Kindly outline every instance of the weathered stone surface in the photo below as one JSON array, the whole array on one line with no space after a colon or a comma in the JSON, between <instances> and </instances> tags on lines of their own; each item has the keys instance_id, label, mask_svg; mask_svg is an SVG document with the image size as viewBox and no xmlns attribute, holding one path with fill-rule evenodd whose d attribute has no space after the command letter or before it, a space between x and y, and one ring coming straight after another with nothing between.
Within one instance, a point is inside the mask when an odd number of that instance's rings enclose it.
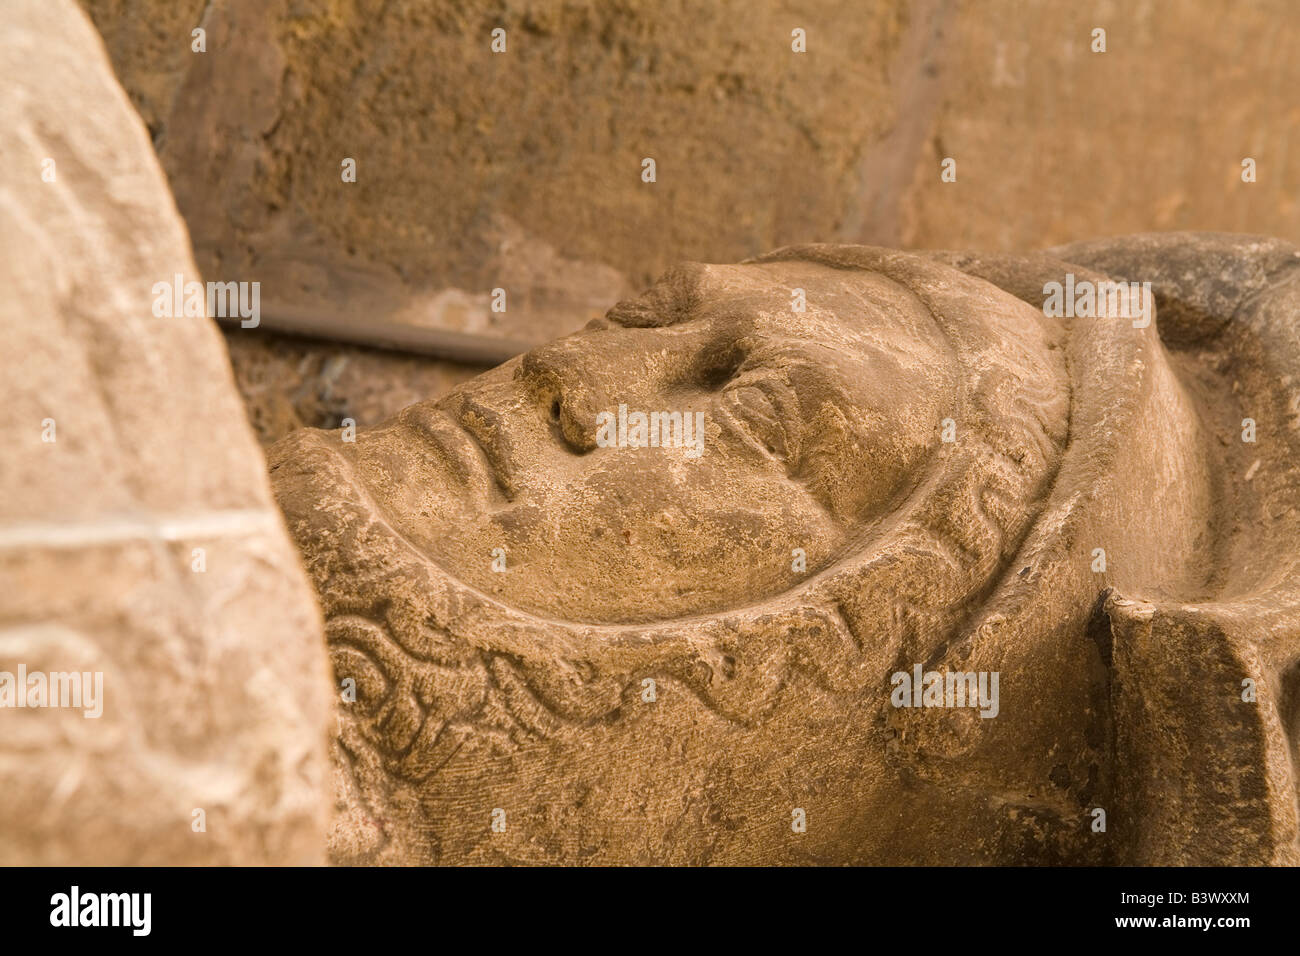
<instances>
[{"instance_id":1,"label":"weathered stone surface","mask_svg":"<svg viewBox=\"0 0 1300 956\"><path fill-rule=\"evenodd\" d=\"M1036 254L907 253L862 246L794 246L737 266L684 265L595 323L354 436L302 429L271 449L272 484L321 596L341 700L333 858L340 862L938 863L1297 862L1297 741L1300 737L1300 519L1297 249L1276 240L1189 234L1117 240ZM1043 306L1045 282L1150 280L1156 301L1145 317L1050 317ZM679 447L610 447L599 436L600 413L618 408L705 414L703 454ZM894 678L914 670L999 675L996 707L897 707ZM1258 422L1257 441L1241 441L1244 418Z\"/></svg>"},{"instance_id":2,"label":"weathered stone surface","mask_svg":"<svg viewBox=\"0 0 1300 956\"><path fill-rule=\"evenodd\" d=\"M889 123L887 72L902 26L901 3L869 7L839 0L799 15L738 1L703 5L683 2L464 4L296 4L283 0L222 0L196 5L190 25L153 17L156 3L86 2L129 89L136 89L206 275L264 281L267 316L291 308L497 332L538 342L572 330L683 256L738 258L817 232L836 219L856 180L858 151ZM793 53L791 32L805 28L815 55ZM207 30L207 53L190 53L190 27ZM488 310L493 288L509 291L507 313ZM491 30L506 28L506 53L491 52ZM356 159L356 183L341 182L341 161ZM659 164L655 184L641 179L646 156Z\"/></svg>"},{"instance_id":3,"label":"weathered stone surface","mask_svg":"<svg viewBox=\"0 0 1300 956\"><path fill-rule=\"evenodd\" d=\"M329 699L319 612L270 496L263 463L235 390L220 334L206 317L155 318L152 285L178 274L198 279L185 230L141 123L114 77L100 39L83 12L67 0L15 0L7 5L0 40L0 157L4 294L0 314L8 352L0 424L0 671L102 673L101 716L83 717L84 708L0 708L0 864L309 863L323 861Z\"/></svg>"},{"instance_id":4,"label":"weathered stone surface","mask_svg":"<svg viewBox=\"0 0 1300 956\"><path fill-rule=\"evenodd\" d=\"M1088 237L1160 230L1215 230L1300 238L1300 154L1288 147L1298 108L1289 92L1300 84L1300 36L1295 5L1285 0L1268 0L1244 5L1195 0L1171 6L1149 0L1042 3L996 0L990 3L946 3L942 39L931 51L940 66L939 88L910 184L897 195L898 235L888 242L923 248L1028 249ZM942 156L958 160L958 182L941 183L937 170ZM1092 53L1094 29L1106 30L1106 53ZM1244 158L1256 160L1255 182L1242 182Z\"/></svg>"}]
</instances>

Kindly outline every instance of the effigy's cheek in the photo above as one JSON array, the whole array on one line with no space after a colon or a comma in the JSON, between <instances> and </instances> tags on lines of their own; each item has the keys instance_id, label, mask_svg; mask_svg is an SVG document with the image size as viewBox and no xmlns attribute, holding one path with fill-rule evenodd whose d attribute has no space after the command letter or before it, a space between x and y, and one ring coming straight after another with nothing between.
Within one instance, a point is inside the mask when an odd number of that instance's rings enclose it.
<instances>
[{"instance_id":1,"label":"effigy's cheek","mask_svg":"<svg viewBox=\"0 0 1300 956\"><path fill-rule=\"evenodd\" d=\"M612 456L578 480L554 486L545 500L515 506L492 517L493 525L512 540L510 552L521 575L484 582L518 588L513 597L522 603L531 599L529 582L541 578L557 583L547 600L590 619L651 618L723 607L783 590L791 584L791 549L805 547L817 562L833 551L843 532L800 483L790 478L780 466L720 451L675 468L666 456L649 449Z\"/></svg>"}]
</instances>

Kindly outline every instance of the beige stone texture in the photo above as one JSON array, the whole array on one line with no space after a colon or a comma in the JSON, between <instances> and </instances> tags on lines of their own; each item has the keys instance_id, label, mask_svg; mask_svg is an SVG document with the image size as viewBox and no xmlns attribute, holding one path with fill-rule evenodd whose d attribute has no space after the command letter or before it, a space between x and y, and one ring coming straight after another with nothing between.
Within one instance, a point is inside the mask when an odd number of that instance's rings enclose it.
<instances>
[{"instance_id":1,"label":"beige stone texture","mask_svg":"<svg viewBox=\"0 0 1300 956\"><path fill-rule=\"evenodd\" d=\"M910 247L1026 249L1085 238L1164 230L1205 230L1262 234L1300 240L1300 150L1290 149L1300 110L1290 91L1300 86L1300 11L1288 0L1225 4L1216 0L1039 2L973 0L948 7L940 50L942 90L909 186L899 195L899 235L888 241ZM941 157L958 159L958 183L941 184L938 172ZM1092 30L1106 29L1106 53L1092 53ZM1244 158L1256 160L1256 182L1242 182Z\"/></svg>"},{"instance_id":2,"label":"beige stone texture","mask_svg":"<svg viewBox=\"0 0 1300 956\"><path fill-rule=\"evenodd\" d=\"M343 312L363 323L369 315L472 331L493 331L536 342L570 331L683 256L737 258L816 231L839 216L863 145L885 132L888 66L903 25L899 5L823 4L802 15L734 0L715 5L681 2L462 4L375 5L363 2L297 4L282 0L222 0L189 6L191 21L183 24L177 6L154 20L155 3L86 2L148 122L206 275L264 281L267 312ZM806 28L817 56L791 53L791 30ZM488 296L498 286L510 293L506 314L490 312ZM207 30L207 53L190 53L190 28ZM491 30L506 28L506 53L491 52ZM658 162L657 183L641 181L643 158ZM342 183L341 162L357 161L357 182Z\"/></svg>"},{"instance_id":3,"label":"beige stone texture","mask_svg":"<svg viewBox=\"0 0 1300 956\"><path fill-rule=\"evenodd\" d=\"M140 120L115 78L100 39L84 12L67 0L14 0L6 5L0 39L0 164L4 287L0 318L8 352L0 433L0 684L20 673L86 673L101 713L84 706L0 708L0 864L60 865L317 863L324 859L329 708L327 667L319 611L271 497L262 456L246 421L219 332L206 317L155 317L153 284L198 278L185 229Z\"/></svg>"}]
</instances>

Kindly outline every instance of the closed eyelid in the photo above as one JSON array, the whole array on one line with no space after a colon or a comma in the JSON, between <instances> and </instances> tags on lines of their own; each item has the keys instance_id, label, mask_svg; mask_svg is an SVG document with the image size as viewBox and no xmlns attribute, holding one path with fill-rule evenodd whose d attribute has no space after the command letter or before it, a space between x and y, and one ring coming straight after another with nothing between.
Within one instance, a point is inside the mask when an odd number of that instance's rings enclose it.
<instances>
[{"instance_id":1,"label":"closed eyelid","mask_svg":"<svg viewBox=\"0 0 1300 956\"><path fill-rule=\"evenodd\" d=\"M799 401L797 391L786 377L770 366L762 365L753 365L747 362L738 369L730 386L737 389L750 387L760 390L778 413L791 420L797 420L799 411Z\"/></svg>"},{"instance_id":2,"label":"closed eyelid","mask_svg":"<svg viewBox=\"0 0 1300 956\"><path fill-rule=\"evenodd\" d=\"M756 451L762 451L785 461L787 469L794 467L801 443L800 429L780 403L774 400L768 391L756 385L740 385L729 391L731 405L729 417L740 425Z\"/></svg>"}]
</instances>

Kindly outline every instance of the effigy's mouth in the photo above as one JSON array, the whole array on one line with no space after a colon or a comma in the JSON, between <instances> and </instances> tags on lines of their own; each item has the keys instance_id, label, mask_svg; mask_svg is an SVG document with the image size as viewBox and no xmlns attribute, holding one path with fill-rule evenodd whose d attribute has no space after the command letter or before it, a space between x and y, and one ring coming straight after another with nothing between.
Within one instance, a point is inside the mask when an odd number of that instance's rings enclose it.
<instances>
[{"instance_id":1,"label":"effigy's mouth","mask_svg":"<svg viewBox=\"0 0 1300 956\"><path fill-rule=\"evenodd\" d=\"M515 445L510 436L508 416L490 408L467 395L462 395L457 403L458 407L452 414L451 418L474 445L489 474L507 501L513 500L517 492Z\"/></svg>"},{"instance_id":2,"label":"effigy's mouth","mask_svg":"<svg viewBox=\"0 0 1300 956\"><path fill-rule=\"evenodd\" d=\"M419 440L433 451L443 471L454 486L468 489L479 504L484 505L505 486L502 476L508 463L490 442L485 442L476 420L465 421L455 414L437 405L427 403L409 407L400 416L401 422L417 435Z\"/></svg>"}]
</instances>

